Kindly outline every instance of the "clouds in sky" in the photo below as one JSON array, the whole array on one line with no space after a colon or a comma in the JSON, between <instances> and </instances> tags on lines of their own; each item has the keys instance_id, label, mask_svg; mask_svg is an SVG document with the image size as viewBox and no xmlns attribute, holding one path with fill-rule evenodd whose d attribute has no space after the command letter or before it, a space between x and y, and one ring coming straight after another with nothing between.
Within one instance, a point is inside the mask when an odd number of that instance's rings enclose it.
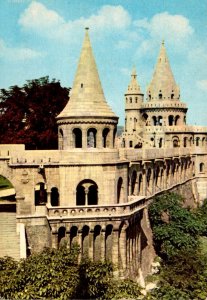
<instances>
[{"instance_id":1,"label":"clouds in sky","mask_svg":"<svg viewBox=\"0 0 207 300\"><path fill-rule=\"evenodd\" d=\"M11 47L7 46L3 39L0 39L0 57L10 61L16 61L29 60L39 58L44 56L44 53L28 48L22 47Z\"/></svg>"},{"instance_id":2,"label":"clouds in sky","mask_svg":"<svg viewBox=\"0 0 207 300\"><path fill-rule=\"evenodd\" d=\"M59 14L52 10L47 9L44 5L38 2L33 1L24 12L20 15L19 23L24 29L29 30L33 30L38 32L42 35L44 35L50 38L54 38L64 40L69 40L69 37L73 36L74 38L85 27L91 27L95 31L119 30L125 28L130 25L131 19L127 11L121 6L113 6L109 5L103 6L98 10L96 15L92 15L87 18L82 18L74 20L75 21L70 20L66 21Z\"/></svg>"}]
</instances>

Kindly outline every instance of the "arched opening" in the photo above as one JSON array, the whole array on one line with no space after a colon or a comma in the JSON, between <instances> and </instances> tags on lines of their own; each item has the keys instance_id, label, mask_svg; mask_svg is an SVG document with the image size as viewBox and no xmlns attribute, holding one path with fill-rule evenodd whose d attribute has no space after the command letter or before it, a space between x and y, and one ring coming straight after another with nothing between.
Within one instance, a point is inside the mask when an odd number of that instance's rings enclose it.
<instances>
[{"instance_id":1,"label":"arched opening","mask_svg":"<svg viewBox=\"0 0 207 300\"><path fill-rule=\"evenodd\" d=\"M183 142L183 146L186 147L187 147L187 137L184 137Z\"/></svg>"},{"instance_id":2,"label":"arched opening","mask_svg":"<svg viewBox=\"0 0 207 300\"><path fill-rule=\"evenodd\" d=\"M161 126L163 125L163 118L164 117L160 116L158 118L158 125Z\"/></svg>"},{"instance_id":3,"label":"arched opening","mask_svg":"<svg viewBox=\"0 0 207 300\"><path fill-rule=\"evenodd\" d=\"M147 171L147 187L151 186L150 185L151 173L151 169L150 167Z\"/></svg>"},{"instance_id":4,"label":"arched opening","mask_svg":"<svg viewBox=\"0 0 207 300\"><path fill-rule=\"evenodd\" d=\"M152 118L153 126L156 126L157 124L157 120L156 116L153 116Z\"/></svg>"},{"instance_id":5,"label":"arched opening","mask_svg":"<svg viewBox=\"0 0 207 300\"><path fill-rule=\"evenodd\" d=\"M171 114L168 118L169 126L172 126L174 122L174 116L172 115Z\"/></svg>"},{"instance_id":6,"label":"arched opening","mask_svg":"<svg viewBox=\"0 0 207 300\"><path fill-rule=\"evenodd\" d=\"M94 238L93 253L93 257L95 261L101 260L102 255L101 250L102 250L101 243L101 227L100 225L96 225L94 228Z\"/></svg>"},{"instance_id":7,"label":"arched opening","mask_svg":"<svg viewBox=\"0 0 207 300\"><path fill-rule=\"evenodd\" d=\"M137 120L138 119L134 118L134 126L133 130L136 131L136 126Z\"/></svg>"},{"instance_id":8,"label":"arched opening","mask_svg":"<svg viewBox=\"0 0 207 300\"><path fill-rule=\"evenodd\" d=\"M58 206L59 204L59 195L58 188L54 187L51 189L51 206Z\"/></svg>"},{"instance_id":9,"label":"arched opening","mask_svg":"<svg viewBox=\"0 0 207 300\"><path fill-rule=\"evenodd\" d=\"M139 175L138 186L138 195L140 195L142 191L142 174Z\"/></svg>"},{"instance_id":10,"label":"arched opening","mask_svg":"<svg viewBox=\"0 0 207 300\"><path fill-rule=\"evenodd\" d=\"M145 122L145 125L148 126L149 125L148 122L148 116L145 112L142 116L143 122Z\"/></svg>"},{"instance_id":11,"label":"arched opening","mask_svg":"<svg viewBox=\"0 0 207 300\"><path fill-rule=\"evenodd\" d=\"M72 226L70 230L70 248L73 244L77 243L78 228L76 226Z\"/></svg>"},{"instance_id":12,"label":"arched opening","mask_svg":"<svg viewBox=\"0 0 207 300\"><path fill-rule=\"evenodd\" d=\"M171 95L171 99L174 99L174 94L172 93Z\"/></svg>"},{"instance_id":13,"label":"arched opening","mask_svg":"<svg viewBox=\"0 0 207 300\"><path fill-rule=\"evenodd\" d=\"M79 183L76 189L76 205L97 205L98 203L98 187L96 183L94 181L90 180L83 180L83 181Z\"/></svg>"},{"instance_id":14,"label":"arched opening","mask_svg":"<svg viewBox=\"0 0 207 300\"><path fill-rule=\"evenodd\" d=\"M63 150L63 140L64 142L63 135L63 131L61 128L59 131L59 149L62 150Z\"/></svg>"},{"instance_id":15,"label":"arched opening","mask_svg":"<svg viewBox=\"0 0 207 300\"><path fill-rule=\"evenodd\" d=\"M123 180L121 177L118 179L117 188L117 203L122 203L123 201Z\"/></svg>"},{"instance_id":16,"label":"arched opening","mask_svg":"<svg viewBox=\"0 0 207 300\"><path fill-rule=\"evenodd\" d=\"M183 121L185 125L186 123L186 116L184 116Z\"/></svg>"},{"instance_id":17,"label":"arched opening","mask_svg":"<svg viewBox=\"0 0 207 300\"><path fill-rule=\"evenodd\" d=\"M199 146L200 140L200 138L198 137L196 137L196 146Z\"/></svg>"},{"instance_id":18,"label":"arched opening","mask_svg":"<svg viewBox=\"0 0 207 300\"><path fill-rule=\"evenodd\" d=\"M15 201L15 191L13 186L11 182L6 178L1 175L0 176L0 199L5 200L3 199L8 200Z\"/></svg>"},{"instance_id":19,"label":"arched opening","mask_svg":"<svg viewBox=\"0 0 207 300\"><path fill-rule=\"evenodd\" d=\"M108 225L106 226L105 243L105 252L106 260L111 261L112 261L112 254L113 238L112 240L113 227L112 225Z\"/></svg>"},{"instance_id":20,"label":"arched opening","mask_svg":"<svg viewBox=\"0 0 207 300\"><path fill-rule=\"evenodd\" d=\"M89 130L88 128L87 135L87 147L90 148L96 148L96 138L97 130L94 128L90 128Z\"/></svg>"},{"instance_id":21,"label":"arched opening","mask_svg":"<svg viewBox=\"0 0 207 300\"><path fill-rule=\"evenodd\" d=\"M160 168L158 165L155 172L155 185L157 186L158 185L158 181L160 173Z\"/></svg>"},{"instance_id":22,"label":"arched opening","mask_svg":"<svg viewBox=\"0 0 207 300\"><path fill-rule=\"evenodd\" d=\"M75 148L82 148L82 133L81 129L77 128L73 129L74 145Z\"/></svg>"},{"instance_id":23,"label":"arched opening","mask_svg":"<svg viewBox=\"0 0 207 300\"><path fill-rule=\"evenodd\" d=\"M41 182L37 184L36 183L35 190L35 206L41 205L45 205L47 202L47 194L46 187L45 183Z\"/></svg>"},{"instance_id":24,"label":"arched opening","mask_svg":"<svg viewBox=\"0 0 207 300\"><path fill-rule=\"evenodd\" d=\"M110 131L109 128L105 128L102 133L102 143L104 148L109 147L109 139L108 141L109 131Z\"/></svg>"},{"instance_id":25,"label":"arched opening","mask_svg":"<svg viewBox=\"0 0 207 300\"><path fill-rule=\"evenodd\" d=\"M205 146L205 137L203 137L202 140L202 146Z\"/></svg>"},{"instance_id":26,"label":"arched opening","mask_svg":"<svg viewBox=\"0 0 207 300\"><path fill-rule=\"evenodd\" d=\"M97 205L98 203L98 189L96 184L93 184L89 186L88 193L88 205Z\"/></svg>"},{"instance_id":27,"label":"arched opening","mask_svg":"<svg viewBox=\"0 0 207 300\"><path fill-rule=\"evenodd\" d=\"M58 246L64 245L63 244L65 240L66 232L66 231L65 227L60 227L58 231Z\"/></svg>"},{"instance_id":28,"label":"arched opening","mask_svg":"<svg viewBox=\"0 0 207 300\"><path fill-rule=\"evenodd\" d=\"M199 172L202 173L204 172L204 163L200 163L199 168Z\"/></svg>"},{"instance_id":29,"label":"arched opening","mask_svg":"<svg viewBox=\"0 0 207 300\"><path fill-rule=\"evenodd\" d=\"M83 257L88 257L89 255L89 228L86 224L84 227L83 225L82 232L82 253Z\"/></svg>"},{"instance_id":30,"label":"arched opening","mask_svg":"<svg viewBox=\"0 0 207 300\"><path fill-rule=\"evenodd\" d=\"M132 148L133 146L133 141L129 141L129 147Z\"/></svg>"},{"instance_id":31,"label":"arched opening","mask_svg":"<svg viewBox=\"0 0 207 300\"><path fill-rule=\"evenodd\" d=\"M136 171L133 171L131 179L131 195L134 195L135 193L135 189L137 177L137 175Z\"/></svg>"},{"instance_id":32,"label":"arched opening","mask_svg":"<svg viewBox=\"0 0 207 300\"><path fill-rule=\"evenodd\" d=\"M179 115L176 115L175 120L175 125L179 125L179 121L180 117Z\"/></svg>"},{"instance_id":33,"label":"arched opening","mask_svg":"<svg viewBox=\"0 0 207 300\"><path fill-rule=\"evenodd\" d=\"M132 97L130 97L130 103L132 103Z\"/></svg>"},{"instance_id":34,"label":"arched opening","mask_svg":"<svg viewBox=\"0 0 207 300\"><path fill-rule=\"evenodd\" d=\"M179 147L179 138L178 137L174 137L173 140L173 146L174 148Z\"/></svg>"},{"instance_id":35,"label":"arched opening","mask_svg":"<svg viewBox=\"0 0 207 300\"><path fill-rule=\"evenodd\" d=\"M159 148L162 148L163 140L163 138L160 138L159 141Z\"/></svg>"},{"instance_id":36,"label":"arched opening","mask_svg":"<svg viewBox=\"0 0 207 300\"><path fill-rule=\"evenodd\" d=\"M142 143L140 142L137 143L139 144L136 144L134 148L142 148Z\"/></svg>"},{"instance_id":37,"label":"arched opening","mask_svg":"<svg viewBox=\"0 0 207 300\"><path fill-rule=\"evenodd\" d=\"M162 93L159 93L159 99L162 99L163 98Z\"/></svg>"}]
</instances>

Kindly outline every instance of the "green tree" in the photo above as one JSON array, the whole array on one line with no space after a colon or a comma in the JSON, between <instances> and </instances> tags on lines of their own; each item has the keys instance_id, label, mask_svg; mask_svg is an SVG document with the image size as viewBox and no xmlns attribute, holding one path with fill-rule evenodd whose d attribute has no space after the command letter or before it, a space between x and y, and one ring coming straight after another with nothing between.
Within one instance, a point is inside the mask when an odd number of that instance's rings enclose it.
<instances>
[{"instance_id":1,"label":"green tree","mask_svg":"<svg viewBox=\"0 0 207 300\"><path fill-rule=\"evenodd\" d=\"M65 106L68 100L68 89L61 87L60 82L54 79L50 82L49 77L41 77L43 78L28 81L23 87L13 86L8 89L1 89L0 94L0 137L1 143L21 143L25 144L27 149L53 149L57 148L57 132L56 117L62 110Z\"/></svg>"},{"instance_id":2,"label":"green tree","mask_svg":"<svg viewBox=\"0 0 207 300\"><path fill-rule=\"evenodd\" d=\"M167 193L162 195L155 198L149 208L149 212L151 224L153 232L153 238L155 247L157 254L166 259L172 256L177 254L181 250L195 249L199 244L198 239L200 234L202 234L205 229L205 226L198 216L189 209L183 207L183 201L182 197L176 194L172 193Z\"/></svg>"}]
</instances>

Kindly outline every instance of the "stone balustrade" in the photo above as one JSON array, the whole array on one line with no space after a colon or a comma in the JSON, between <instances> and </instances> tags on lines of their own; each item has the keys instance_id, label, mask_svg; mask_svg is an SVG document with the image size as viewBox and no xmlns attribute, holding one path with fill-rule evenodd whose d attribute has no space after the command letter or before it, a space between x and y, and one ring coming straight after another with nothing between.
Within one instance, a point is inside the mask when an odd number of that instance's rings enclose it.
<instances>
[{"instance_id":1,"label":"stone balustrade","mask_svg":"<svg viewBox=\"0 0 207 300\"><path fill-rule=\"evenodd\" d=\"M146 202L146 198L143 196L130 196L129 199L131 201L123 204L106 205L100 206L95 205L93 206L86 206L64 207L53 207L47 206L48 214L48 219L52 220L53 219L64 219L71 218L69 219L96 218L104 218L106 217L117 218L125 216L128 216L137 211L144 208L147 204Z\"/></svg>"}]
</instances>

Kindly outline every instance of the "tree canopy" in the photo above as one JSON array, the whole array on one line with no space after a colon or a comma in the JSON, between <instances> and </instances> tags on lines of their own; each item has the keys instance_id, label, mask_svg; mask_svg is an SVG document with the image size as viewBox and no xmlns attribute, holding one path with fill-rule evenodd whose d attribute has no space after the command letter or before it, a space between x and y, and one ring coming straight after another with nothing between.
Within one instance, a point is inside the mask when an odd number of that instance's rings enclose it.
<instances>
[{"instance_id":1,"label":"tree canopy","mask_svg":"<svg viewBox=\"0 0 207 300\"><path fill-rule=\"evenodd\" d=\"M50 81L48 76L33 80L29 80L21 87L16 85L12 86L8 89L0 89L0 139L3 144L17 143L17 144L21 143L26 145L26 149L56 149L58 144L57 141L57 132L56 117L64 108L68 100L68 95L69 89L61 87L60 82L54 79Z\"/></svg>"}]
</instances>

